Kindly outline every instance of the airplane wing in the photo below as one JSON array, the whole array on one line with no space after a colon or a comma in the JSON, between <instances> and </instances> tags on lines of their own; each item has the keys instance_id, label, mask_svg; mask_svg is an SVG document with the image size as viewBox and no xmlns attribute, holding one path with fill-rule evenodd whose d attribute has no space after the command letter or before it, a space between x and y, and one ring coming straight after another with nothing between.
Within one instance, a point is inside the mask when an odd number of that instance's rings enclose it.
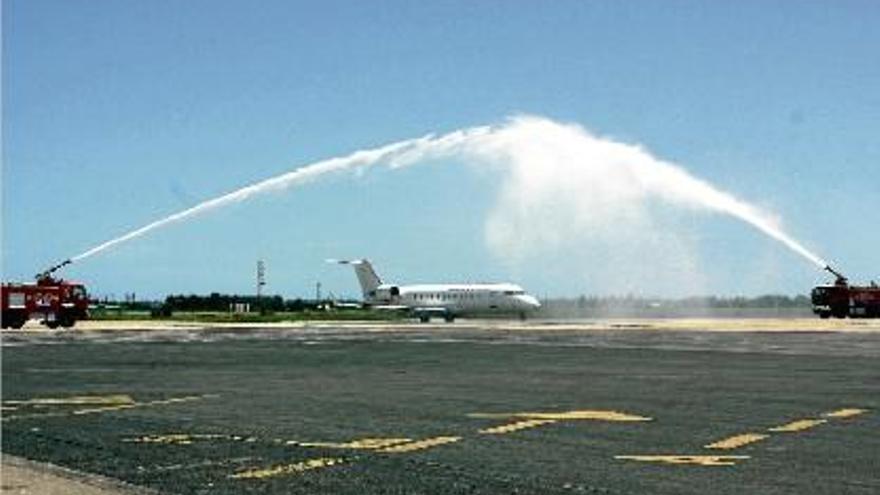
<instances>
[{"instance_id":1,"label":"airplane wing","mask_svg":"<svg viewBox=\"0 0 880 495\"><path fill-rule=\"evenodd\" d=\"M445 315L448 313L448 309L444 307L430 306L426 306L424 307L411 307L410 309L413 313L422 314L428 314Z\"/></svg>"},{"instance_id":2,"label":"airplane wing","mask_svg":"<svg viewBox=\"0 0 880 495\"><path fill-rule=\"evenodd\" d=\"M402 311L407 311L413 308L405 305L372 305L371 308L379 310Z\"/></svg>"},{"instance_id":3,"label":"airplane wing","mask_svg":"<svg viewBox=\"0 0 880 495\"><path fill-rule=\"evenodd\" d=\"M357 265L362 264L364 260L359 259L355 260L336 259L332 258L328 258L324 261L329 264L352 265Z\"/></svg>"},{"instance_id":4,"label":"airplane wing","mask_svg":"<svg viewBox=\"0 0 880 495\"><path fill-rule=\"evenodd\" d=\"M370 307L377 310L408 312L414 314L426 314L444 316L448 313L448 309L443 307L429 306L418 307L402 305L375 305Z\"/></svg>"}]
</instances>

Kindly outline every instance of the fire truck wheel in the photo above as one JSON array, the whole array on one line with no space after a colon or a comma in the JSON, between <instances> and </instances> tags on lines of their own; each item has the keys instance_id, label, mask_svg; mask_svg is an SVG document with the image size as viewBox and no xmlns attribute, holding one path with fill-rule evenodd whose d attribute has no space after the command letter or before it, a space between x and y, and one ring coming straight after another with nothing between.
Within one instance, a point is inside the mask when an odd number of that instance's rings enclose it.
<instances>
[{"instance_id":1,"label":"fire truck wheel","mask_svg":"<svg viewBox=\"0 0 880 495\"><path fill-rule=\"evenodd\" d=\"M64 328L70 328L74 326L76 321L74 317L70 315L65 314L60 317L59 321L60 325Z\"/></svg>"},{"instance_id":2,"label":"fire truck wheel","mask_svg":"<svg viewBox=\"0 0 880 495\"><path fill-rule=\"evenodd\" d=\"M831 313L827 311L823 311L819 313L820 318L822 319L826 319L830 318L831 314Z\"/></svg>"},{"instance_id":3,"label":"fire truck wheel","mask_svg":"<svg viewBox=\"0 0 880 495\"><path fill-rule=\"evenodd\" d=\"M58 328L59 324L58 320L54 320L52 321L46 321L45 323L47 327L51 329L55 329Z\"/></svg>"},{"instance_id":4,"label":"fire truck wheel","mask_svg":"<svg viewBox=\"0 0 880 495\"><path fill-rule=\"evenodd\" d=\"M17 311L12 311L3 314L3 328L20 328L24 326L25 322L27 322L27 317Z\"/></svg>"}]
</instances>

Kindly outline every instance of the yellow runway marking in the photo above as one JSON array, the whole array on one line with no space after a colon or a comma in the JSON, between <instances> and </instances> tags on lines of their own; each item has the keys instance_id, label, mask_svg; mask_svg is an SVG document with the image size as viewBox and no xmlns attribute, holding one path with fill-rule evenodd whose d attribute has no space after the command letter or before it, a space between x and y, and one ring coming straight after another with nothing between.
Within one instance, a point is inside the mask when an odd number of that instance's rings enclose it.
<instances>
[{"instance_id":1,"label":"yellow runway marking","mask_svg":"<svg viewBox=\"0 0 880 495\"><path fill-rule=\"evenodd\" d=\"M242 464L248 462L252 462L256 459L253 457L240 457L236 458L215 460L210 460L187 464L177 463L179 464L164 465L147 468L151 472L163 472L198 469L206 467L223 466L227 466L233 464Z\"/></svg>"},{"instance_id":2,"label":"yellow runway marking","mask_svg":"<svg viewBox=\"0 0 880 495\"><path fill-rule=\"evenodd\" d=\"M340 458L315 458L291 464L275 466L263 469L255 469L244 471L229 476L234 479L260 479L286 475L297 474L312 470L328 467L344 463L344 459Z\"/></svg>"},{"instance_id":3,"label":"yellow runway marking","mask_svg":"<svg viewBox=\"0 0 880 495\"><path fill-rule=\"evenodd\" d=\"M159 400L144 402L132 402L132 403L86 409L75 410L71 414L78 415L83 415L111 411L122 410L145 407L150 407L160 405L165 405L189 402L216 397L216 396L203 395L201 396L188 396Z\"/></svg>"},{"instance_id":4,"label":"yellow runway marking","mask_svg":"<svg viewBox=\"0 0 880 495\"><path fill-rule=\"evenodd\" d=\"M468 414L469 417L476 418L518 418L540 420L554 420L558 421L573 420L591 420L614 421L628 422L639 421L652 421L653 418L640 416L616 411L606 410L572 410L574 411L556 412L530 412L508 413L474 413Z\"/></svg>"},{"instance_id":5,"label":"yellow runway marking","mask_svg":"<svg viewBox=\"0 0 880 495\"><path fill-rule=\"evenodd\" d=\"M746 433L726 438L704 446L704 448L711 449L720 449L727 450L734 449L769 438L769 435L752 433Z\"/></svg>"},{"instance_id":6,"label":"yellow runway marking","mask_svg":"<svg viewBox=\"0 0 880 495\"><path fill-rule=\"evenodd\" d=\"M441 436L413 442L376 449L377 452L388 453L405 453L427 449L441 445L458 442L462 438L457 436Z\"/></svg>"},{"instance_id":7,"label":"yellow runway marking","mask_svg":"<svg viewBox=\"0 0 880 495\"><path fill-rule=\"evenodd\" d=\"M530 419L499 426L479 430L479 433L484 434L505 434L521 430L549 424L553 424L557 422L556 420L548 419Z\"/></svg>"},{"instance_id":8,"label":"yellow runway marking","mask_svg":"<svg viewBox=\"0 0 880 495\"><path fill-rule=\"evenodd\" d=\"M736 465L737 461L749 459L751 456L730 456L708 455L617 455L615 459L678 465L722 466L732 466Z\"/></svg>"},{"instance_id":9,"label":"yellow runway marking","mask_svg":"<svg viewBox=\"0 0 880 495\"><path fill-rule=\"evenodd\" d=\"M805 419L801 420L797 420L777 427L768 428L768 431L775 432L796 432L806 430L828 422L824 419Z\"/></svg>"},{"instance_id":10,"label":"yellow runway marking","mask_svg":"<svg viewBox=\"0 0 880 495\"><path fill-rule=\"evenodd\" d=\"M867 409L853 408L845 408L842 409L823 414L824 417L835 418L847 418L863 414L869 411Z\"/></svg>"},{"instance_id":11,"label":"yellow runway marking","mask_svg":"<svg viewBox=\"0 0 880 495\"><path fill-rule=\"evenodd\" d=\"M60 398L36 398L25 400L9 400L3 401L3 405L15 405L24 406L29 405L48 406L71 405L109 405L130 404L135 402L129 395L115 394L117 395L91 396L76 396Z\"/></svg>"},{"instance_id":12,"label":"yellow runway marking","mask_svg":"<svg viewBox=\"0 0 880 495\"><path fill-rule=\"evenodd\" d=\"M740 460L749 459L749 456L683 455L617 455L617 459L680 465L733 466ZM764 433L744 433L733 436L705 445L706 449L729 450L736 449L754 443L762 441L772 435ZM768 432L778 433L803 431L828 422L830 419L800 419L779 426L768 428ZM859 415L868 411L867 409L853 408L844 408L823 414L824 418L847 418Z\"/></svg>"},{"instance_id":13,"label":"yellow runway marking","mask_svg":"<svg viewBox=\"0 0 880 495\"><path fill-rule=\"evenodd\" d=\"M188 396L159 400L144 402L134 402L90 408L73 410L74 411L58 411L46 413L32 414L26 414L11 416L4 416L0 421L5 421L21 419L60 417L75 415L84 415L104 412L125 410L145 407L149 407L189 402L218 397L217 395L209 394L208 395L192 396Z\"/></svg>"},{"instance_id":14,"label":"yellow runway marking","mask_svg":"<svg viewBox=\"0 0 880 495\"><path fill-rule=\"evenodd\" d=\"M172 433L171 434L153 435L148 435L124 439L123 442L134 443L148 443L161 444L188 445L201 440L219 440L245 442L252 442L257 440L253 437L246 437L235 435L209 434L194 434Z\"/></svg>"},{"instance_id":15,"label":"yellow runway marking","mask_svg":"<svg viewBox=\"0 0 880 495\"><path fill-rule=\"evenodd\" d=\"M370 450L381 449L401 444L409 443L413 440L409 438L365 438L343 443L327 442L310 442L288 441L284 444L305 447L317 447L343 449Z\"/></svg>"},{"instance_id":16,"label":"yellow runway marking","mask_svg":"<svg viewBox=\"0 0 880 495\"><path fill-rule=\"evenodd\" d=\"M417 441L413 441L407 438L366 438L345 443L323 442L307 442L289 441L284 444L310 447L320 447L350 449L364 449L384 453L409 453L459 441L462 437L452 436L441 436ZM328 467L344 463L346 459L340 458L316 458L292 464L275 466L263 469L253 469L230 475L231 478L240 479L259 479L301 473L307 471Z\"/></svg>"},{"instance_id":17,"label":"yellow runway marking","mask_svg":"<svg viewBox=\"0 0 880 495\"><path fill-rule=\"evenodd\" d=\"M209 437L214 437L214 435L201 435L179 434L167 434L163 435L150 435L126 439L122 442L133 443L147 443L164 444L185 445L192 444L195 439L209 439Z\"/></svg>"}]
</instances>

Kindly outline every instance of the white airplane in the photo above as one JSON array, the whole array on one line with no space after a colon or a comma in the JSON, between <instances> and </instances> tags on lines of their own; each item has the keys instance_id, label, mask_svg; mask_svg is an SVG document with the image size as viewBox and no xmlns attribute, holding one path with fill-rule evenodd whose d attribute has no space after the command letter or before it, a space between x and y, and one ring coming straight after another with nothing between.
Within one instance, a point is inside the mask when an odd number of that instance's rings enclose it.
<instances>
[{"instance_id":1,"label":"white airplane","mask_svg":"<svg viewBox=\"0 0 880 495\"><path fill-rule=\"evenodd\" d=\"M514 314L524 320L528 314L538 309L541 305L534 296L526 294L520 286L508 283L488 284L451 284L399 285L382 283L368 259L358 260L326 260L332 263L345 264L353 266L362 289L365 306L379 309L404 311L418 318L422 322L428 322L432 316L443 317L448 323L460 316L480 316Z\"/></svg>"}]
</instances>

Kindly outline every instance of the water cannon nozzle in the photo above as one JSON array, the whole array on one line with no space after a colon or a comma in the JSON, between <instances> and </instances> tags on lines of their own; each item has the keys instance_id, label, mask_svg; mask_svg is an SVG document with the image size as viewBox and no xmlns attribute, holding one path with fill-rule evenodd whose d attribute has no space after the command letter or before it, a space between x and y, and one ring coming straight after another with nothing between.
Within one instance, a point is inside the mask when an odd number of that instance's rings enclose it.
<instances>
[{"instance_id":1,"label":"water cannon nozzle","mask_svg":"<svg viewBox=\"0 0 880 495\"><path fill-rule=\"evenodd\" d=\"M56 265L51 267L43 272L37 274L35 277L38 280L50 278L53 273L67 265L72 263L72 259L68 259Z\"/></svg>"},{"instance_id":2,"label":"water cannon nozzle","mask_svg":"<svg viewBox=\"0 0 880 495\"><path fill-rule=\"evenodd\" d=\"M824 269L834 275L836 278L835 284L839 285L846 285L848 281L847 277L846 277L837 271L829 265L826 265Z\"/></svg>"}]
</instances>

